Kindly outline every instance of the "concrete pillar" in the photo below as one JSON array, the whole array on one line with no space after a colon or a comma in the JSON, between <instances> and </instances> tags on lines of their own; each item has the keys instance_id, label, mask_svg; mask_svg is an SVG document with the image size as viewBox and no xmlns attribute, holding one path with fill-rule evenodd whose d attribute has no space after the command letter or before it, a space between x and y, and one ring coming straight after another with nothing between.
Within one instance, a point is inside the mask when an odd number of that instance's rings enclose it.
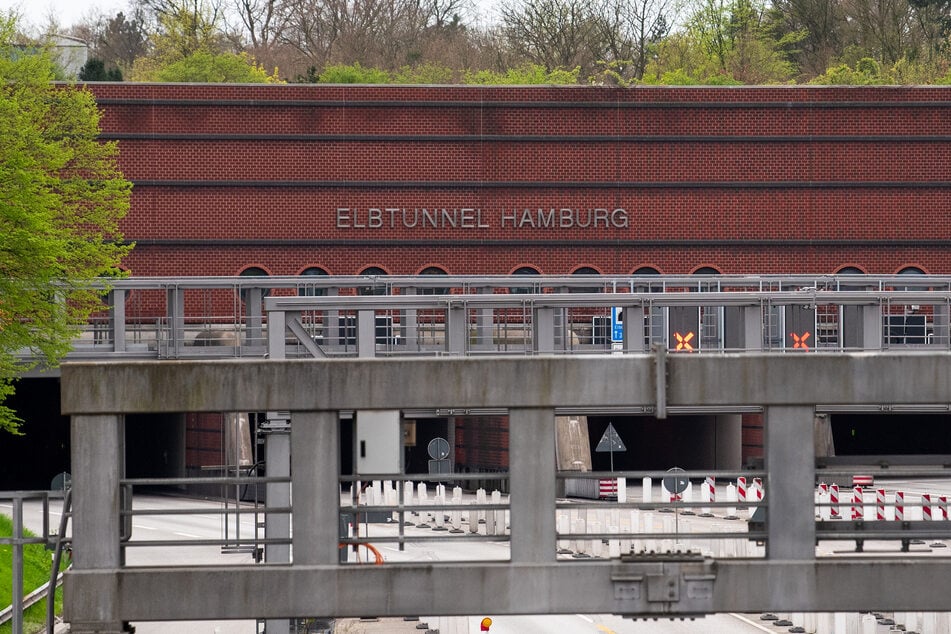
<instances>
[{"instance_id":1,"label":"concrete pillar","mask_svg":"<svg viewBox=\"0 0 951 634\"><path fill-rule=\"evenodd\" d=\"M813 437L814 411L813 407L795 406L771 406L766 409L765 424L766 445L765 450L769 493L767 513L767 555L769 559L810 560L815 558L814 487L815 473L815 462Z\"/></svg>"},{"instance_id":2,"label":"concrete pillar","mask_svg":"<svg viewBox=\"0 0 951 634\"><path fill-rule=\"evenodd\" d=\"M272 477L290 476L290 433L285 431L275 431L266 435L267 476ZM285 514L268 513L265 518L265 538L290 538L291 519ZM290 485L283 483L267 483L266 488L266 502L268 507L290 507ZM265 562L275 564L290 563L290 546L283 544L265 544ZM290 630L290 622L286 619L267 619L265 623L265 634L287 634Z\"/></svg>"},{"instance_id":3,"label":"concrete pillar","mask_svg":"<svg viewBox=\"0 0 951 634\"><path fill-rule=\"evenodd\" d=\"M109 293L111 335L114 352L124 352L126 349L126 310L125 305L126 291L121 289L115 289Z\"/></svg>"},{"instance_id":4,"label":"concrete pillar","mask_svg":"<svg viewBox=\"0 0 951 634\"><path fill-rule=\"evenodd\" d=\"M264 289L261 288L252 287L245 289L245 308L246 312L245 335L245 346L262 346L266 345L263 335L263 309L262 305L263 299Z\"/></svg>"},{"instance_id":5,"label":"concrete pillar","mask_svg":"<svg viewBox=\"0 0 951 634\"><path fill-rule=\"evenodd\" d=\"M105 572L119 569L124 562L120 542L120 481L124 474L124 418L117 415L96 415L92 416L73 416L71 420L72 517L73 565L77 571L100 570ZM89 594L81 587L74 586L67 575L65 592L71 592L73 612L67 612L64 616L71 624L71 631L80 634L126 632L127 628L118 618L117 587L111 584L108 591Z\"/></svg>"},{"instance_id":6,"label":"concrete pillar","mask_svg":"<svg viewBox=\"0 0 951 634\"><path fill-rule=\"evenodd\" d=\"M446 338L447 352L452 355L462 355L466 353L467 347L468 327L467 321L468 311L464 306L454 302L447 311Z\"/></svg>"},{"instance_id":7,"label":"concrete pillar","mask_svg":"<svg viewBox=\"0 0 951 634\"><path fill-rule=\"evenodd\" d=\"M533 311L534 329L534 349L537 354L550 354L554 353L554 342L555 338L554 323L554 308L537 308Z\"/></svg>"},{"instance_id":8,"label":"concrete pillar","mask_svg":"<svg viewBox=\"0 0 951 634\"><path fill-rule=\"evenodd\" d=\"M371 358L375 356L376 347L376 334L375 313L371 310L361 310L357 312L357 331L356 335L357 347L357 356L360 358Z\"/></svg>"},{"instance_id":9,"label":"concrete pillar","mask_svg":"<svg viewBox=\"0 0 951 634\"><path fill-rule=\"evenodd\" d=\"M715 468L721 470L739 470L742 465L742 414L721 414L714 417L715 434L713 439L715 447Z\"/></svg>"},{"instance_id":10,"label":"concrete pillar","mask_svg":"<svg viewBox=\"0 0 951 634\"><path fill-rule=\"evenodd\" d=\"M511 499L516 502L511 505L511 560L513 564L554 562L556 558L555 504L556 500L555 455L555 418L553 409L510 409L509 418L510 483Z\"/></svg>"},{"instance_id":11,"label":"concrete pillar","mask_svg":"<svg viewBox=\"0 0 951 634\"><path fill-rule=\"evenodd\" d=\"M282 360L286 358L286 337L285 335L287 314L283 311L269 311L268 316L268 358L275 360Z\"/></svg>"},{"instance_id":12,"label":"concrete pillar","mask_svg":"<svg viewBox=\"0 0 951 634\"><path fill-rule=\"evenodd\" d=\"M638 305L626 305L620 307L622 316L623 326L623 340L622 347L625 352L642 353L648 351L648 339L645 335L645 329L644 310L642 306Z\"/></svg>"},{"instance_id":13,"label":"concrete pillar","mask_svg":"<svg viewBox=\"0 0 951 634\"><path fill-rule=\"evenodd\" d=\"M170 358L178 358L184 343L185 336L184 331L184 289L175 287L167 290L166 316L168 323L167 348L167 356Z\"/></svg>"},{"instance_id":14,"label":"concrete pillar","mask_svg":"<svg viewBox=\"0 0 951 634\"><path fill-rule=\"evenodd\" d=\"M417 309L407 309L400 312L400 316L402 335L402 341L405 346L412 346L413 350L420 350L418 331ZM417 289L413 287L408 287L402 290L404 295L417 295Z\"/></svg>"},{"instance_id":15,"label":"concrete pillar","mask_svg":"<svg viewBox=\"0 0 951 634\"><path fill-rule=\"evenodd\" d=\"M291 447L291 469L294 506L293 520L293 561L295 565L336 564L338 559L339 522L339 423L337 412L294 412L292 416Z\"/></svg>"}]
</instances>

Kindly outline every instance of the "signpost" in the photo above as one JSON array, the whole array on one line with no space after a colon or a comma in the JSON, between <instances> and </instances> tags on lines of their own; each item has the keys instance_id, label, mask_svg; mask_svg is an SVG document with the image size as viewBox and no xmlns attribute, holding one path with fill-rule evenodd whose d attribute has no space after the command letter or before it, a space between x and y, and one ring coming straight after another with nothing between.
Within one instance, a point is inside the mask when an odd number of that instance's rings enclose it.
<instances>
[{"instance_id":1,"label":"signpost","mask_svg":"<svg viewBox=\"0 0 951 634\"><path fill-rule=\"evenodd\" d=\"M626 452L626 447L613 426L613 423L609 422L608 426L594 451L599 452L610 452L610 470L614 472L613 454L615 451L622 452Z\"/></svg>"}]
</instances>

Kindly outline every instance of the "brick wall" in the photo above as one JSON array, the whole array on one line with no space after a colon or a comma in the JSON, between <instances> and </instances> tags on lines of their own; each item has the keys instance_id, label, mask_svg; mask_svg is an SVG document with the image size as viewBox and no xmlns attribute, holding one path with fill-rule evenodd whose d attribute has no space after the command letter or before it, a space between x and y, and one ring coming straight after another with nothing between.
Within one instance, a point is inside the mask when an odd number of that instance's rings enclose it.
<instances>
[{"instance_id":1,"label":"brick wall","mask_svg":"<svg viewBox=\"0 0 951 634\"><path fill-rule=\"evenodd\" d=\"M392 274L413 274L434 265L452 274L504 274L529 265L546 274L564 274L586 266L606 274L627 274L646 266L674 275L710 266L724 273L826 273L851 265L869 273L890 274L912 265L930 273L951 273L951 237L944 227L951 208L951 116L951 88L841 87L637 88L541 87L269 86L92 84L103 111L103 138L119 140L121 169L136 185L124 232L139 245L126 262L135 275L233 275L252 265L286 276L316 265L333 274L355 274L372 265Z\"/></svg>"},{"instance_id":2,"label":"brick wall","mask_svg":"<svg viewBox=\"0 0 951 634\"><path fill-rule=\"evenodd\" d=\"M951 274L951 115L951 87L786 87L672 88L149 85L90 84L103 110L103 138L119 141L121 169L136 184L123 232L138 245L125 263L135 276L235 275L251 265L275 275L293 275L313 266L338 275L355 275L372 266L402 276L437 266L451 274L507 274L528 265L545 274L566 274L586 266L605 274L628 274L646 266L666 274L685 274L707 266L724 273L830 273L849 266L874 274L892 274L911 266L933 274ZM505 466L507 428L500 419L494 433L478 439L463 419L457 426L458 459L473 469ZM189 464L202 464L214 454L213 420L190 420ZM746 417L743 434L744 456L762 455L762 418Z\"/></svg>"}]
</instances>

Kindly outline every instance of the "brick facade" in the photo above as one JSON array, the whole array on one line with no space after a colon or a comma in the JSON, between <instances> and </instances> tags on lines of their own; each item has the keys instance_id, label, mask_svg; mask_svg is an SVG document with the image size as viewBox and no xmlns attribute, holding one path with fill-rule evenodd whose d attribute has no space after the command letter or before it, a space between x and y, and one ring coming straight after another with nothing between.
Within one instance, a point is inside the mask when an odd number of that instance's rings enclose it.
<instances>
[{"instance_id":1,"label":"brick facade","mask_svg":"<svg viewBox=\"0 0 951 634\"><path fill-rule=\"evenodd\" d=\"M131 212L123 225L126 236L139 244L126 263L135 275L233 275L252 265L281 276L317 266L332 274L354 275L371 266L402 276L436 266L452 274L505 274L528 265L545 274L565 274L586 266L605 274L628 274L647 266L666 274L685 274L707 266L724 273L832 273L846 266L886 275L914 266L928 273L951 273L951 236L945 227L951 204L951 88L815 87L654 88L536 87L273 86L90 84L103 110L103 138L119 140L121 169L135 184Z\"/></svg>"},{"instance_id":2,"label":"brick facade","mask_svg":"<svg viewBox=\"0 0 951 634\"><path fill-rule=\"evenodd\" d=\"M628 89L589 87L485 87L161 85L89 84L103 110L103 138L119 141L121 169L135 185L124 233L138 244L125 264L137 276L235 275L253 265L273 275L295 275L313 266L335 275L357 275L369 266L404 276L435 266L453 275L508 274L527 266L545 274L568 274L582 268L623 276L647 267L663 274L686 274L707 267L729 274L834 273L848 266L870 274L894 274L910 266L930 274L951 274L951 87L643 87ZM474 468L504 466L507 423L501 419L491 435L476 439L468 422L461 419L455 433L460 458ZM744 456L762 455L762 417L746 416L743 432ZM189 451L214 450L218 439L207 438ZM203 462L198 453L189 453L189 464ZM196 420L195 434L212 426Z\"/></svg>"}]
</instances>

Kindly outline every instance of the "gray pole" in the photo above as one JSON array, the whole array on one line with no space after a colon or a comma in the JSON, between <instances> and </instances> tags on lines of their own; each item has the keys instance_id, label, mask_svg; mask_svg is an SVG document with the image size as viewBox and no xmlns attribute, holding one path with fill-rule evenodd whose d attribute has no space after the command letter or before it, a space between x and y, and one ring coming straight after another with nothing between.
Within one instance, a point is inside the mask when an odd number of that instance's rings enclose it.
<instances>
[{"instance_id":1,"label":"gray pole","mask_svg":"<svg viewBox=\"0 0 951 634\"><path fill-rule=\"evenodd\" d=\"M13 522L14 528L13 559L12 563L13 571L13 582L11 594L11 602L13 611L12 618L12 633L21 634L23 630L23 536L23 516L22 509L23 501L21 497L14 497L13 502Z\"/></svg>"}]
</instances>

